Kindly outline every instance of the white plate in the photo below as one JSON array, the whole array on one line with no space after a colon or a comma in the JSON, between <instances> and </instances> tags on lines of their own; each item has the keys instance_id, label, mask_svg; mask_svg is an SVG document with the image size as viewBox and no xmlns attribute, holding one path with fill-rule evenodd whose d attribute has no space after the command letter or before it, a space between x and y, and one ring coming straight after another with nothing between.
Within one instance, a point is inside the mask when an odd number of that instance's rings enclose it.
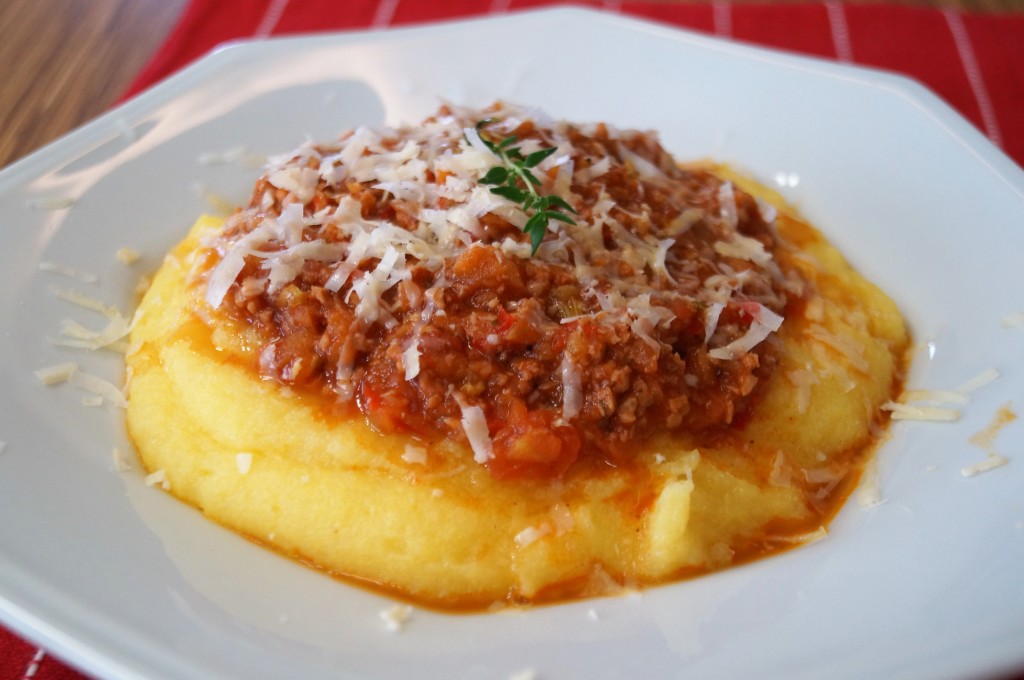
<instances>
[{"instance_id":1,"label":"white plate","mask_svg":"<svg viewBox=\"0 0 1024 680\"><path fill-rule=\"evenodd\" d=\"M566 9L405 30L266 41L226 48L0 174L0 383L4 386L0 416L0 619L88 671L111 678L294 677L502 678L531 667L543 678L687 677L839 678L952 678L1000 671L1024 663L1024 423L1012 423L995 442L1011 464L968 479L959 470L987 455L967 440L991 421L999 406L1024 394L1024 331L1001 326L1001 318L1024 309L1024 173L929 92L903 78L751 48L624 18ZM625 597L540 608L525 613L449 616L417 610L402 633L388 633L378 615L391 601L339 583L254 547L144 484L138 468L118 474L111 451L128 449L115 408L85 408L72 387L42 388L32 370L69 359L113 380L120 374L117 356L57 349L48 343L65 316L102 326L100 318L54 297L50 286L71 287L128 309L137 276L153 268L206 206L197 184L239 203L246 198L255 170L198 163L200 155L242 147L260 154L288 151L309 136L325 140L354 125L416 121L436 108L438 97L478 106L497 98L538 105L557 117L661 130L666 146L682 159L714 155L775 183L904 309L920 346L909 383L914 387L951 388L992 366L1003 376L975 394L958 423L900 423L879 453L885 504L869 509L848 504L821 543L726 572ZM78 283L38 268L45 260L100 274L97 284ZM141 250L144 260L128 268L113 257L122 245ZM41 211L30 202L73 198L71 208Z\"/></svg>"}]
</instances>

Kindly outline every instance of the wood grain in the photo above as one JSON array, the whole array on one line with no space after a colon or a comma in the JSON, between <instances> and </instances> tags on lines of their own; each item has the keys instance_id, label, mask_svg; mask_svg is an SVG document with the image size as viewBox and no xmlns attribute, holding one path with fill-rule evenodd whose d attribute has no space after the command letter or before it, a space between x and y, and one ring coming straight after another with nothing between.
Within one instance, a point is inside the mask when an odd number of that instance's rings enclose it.
<instances>
[{"instance_id":1,"label":"wood grain","mask_svg":"<svg viewBox=\"0 0 1024 680\"><path fill-rule=\"evenodd\" d=\"M188 0L0 0L0 68L3 75L3 95L0 99L0 168L10 163L103 112L116 101L170 31ZM900 3L985 12L1024 12L1024 0L893 0ZM773 0L777 2L801 2L807 0ZM733 0L740 2L764 0Z\"/></svg>"},{"instance_id":2,"label":"wood grain","mask_svg":"<svg viewBox=\"0 0 1024 680\"><path fill-rule=\"evenodd\" d=\"M112 104L150 57L173 26L187 0L1 0L0 5L0 63L4 71L3 95L0 99L0 166L4 166L101 113Z\"/></svg>"}]
</instances>

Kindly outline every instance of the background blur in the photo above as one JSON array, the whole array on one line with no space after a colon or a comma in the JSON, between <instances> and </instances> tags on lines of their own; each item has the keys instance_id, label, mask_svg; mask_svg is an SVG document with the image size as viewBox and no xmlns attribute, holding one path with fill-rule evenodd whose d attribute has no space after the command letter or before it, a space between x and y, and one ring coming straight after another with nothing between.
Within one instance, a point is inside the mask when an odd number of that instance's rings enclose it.
<instances>
[{"instance_id":1,"label":"background blur","mask_svg":"<svg viewBox=\"0 0 1024 680\"><path fill-rule=\"evenodd\" d=\"M0 73L4 74L0 102L0 168L9 164L99 114L114 104L166 37L187 4L187 0L0 0ZM1024 13L1024 0L890 0L890 4L929 6L985 13ZM734 0L734 4L760 2L764 0ZM799 2L803 0L778 0L773 4ZM661 0L667 4L680 0Z\"/></svg>"}]
</instances>

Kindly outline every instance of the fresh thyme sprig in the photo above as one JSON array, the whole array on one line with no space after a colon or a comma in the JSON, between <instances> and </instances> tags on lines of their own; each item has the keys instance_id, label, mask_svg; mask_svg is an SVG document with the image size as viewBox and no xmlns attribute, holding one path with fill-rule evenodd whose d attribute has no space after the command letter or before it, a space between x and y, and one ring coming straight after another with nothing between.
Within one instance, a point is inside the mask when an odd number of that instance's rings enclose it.
<instances>
[{"instance_id":1,"label":"fresh thyme sprig","mask_svg":"<svg viewBox=\"0 0 1024 680\"><path fill-rule=\"evenodd\" d=\"M526 155L515 145L518 137L511 135L495 143L485 136L483 127L494 120L485 118L477 123L476 128L481 141L496 155L500 158L503 164L493 167L480 179L480 183L493 186L491 192L519 204L529 216L523 231L531 236L531 255L536 253L545 235L548 222L553 219L568 224L576 224L564 211L577 215L578 212L566 201L557 195L540 195L536 188L542 184L531 170L558 150L554 147L548 147Z\"/></svg>"}]
</instances>

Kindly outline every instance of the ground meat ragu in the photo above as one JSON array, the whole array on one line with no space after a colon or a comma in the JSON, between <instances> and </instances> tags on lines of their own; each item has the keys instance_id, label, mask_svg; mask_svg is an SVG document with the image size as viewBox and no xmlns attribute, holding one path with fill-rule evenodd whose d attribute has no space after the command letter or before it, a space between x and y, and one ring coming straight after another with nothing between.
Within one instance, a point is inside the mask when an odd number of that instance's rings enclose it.
<instances>
[{"instance_id":1,"label":"ground meat ragu","mask_svg":"<svg viewBox=\"0 0 1024 680\"><path fill-rule=\"evenodd\" d=\"M332 144L308 146L273 162L256 185L250 205L229 219L222 233L208 242L208 266L197 285L205 286L204 319L250 327L261 375L356 407L380 431L410 433L420 438L453 437L473 444L476 455L498 477L555 478L583 456L619 464L652 434L668 430L707 436L740 426L775 363L773 337L787 305L801 295L801 281L777 264L773 211L710 173L679 168L652 134L549 121L535 112L499 104L483 112L446 107L419 126L374 131L358 129ZM479 133L495 141L514 135L525 153L551 147L559 149L533 171L545 194L560 196L574 208L573 225L552 220L541 247L532 256L522 208L477 181L500 160L473 138L478 122L487 118ZM467 432L469 416L482 411L486 427L486 447Z\"/></svg>"}]
</instances>

